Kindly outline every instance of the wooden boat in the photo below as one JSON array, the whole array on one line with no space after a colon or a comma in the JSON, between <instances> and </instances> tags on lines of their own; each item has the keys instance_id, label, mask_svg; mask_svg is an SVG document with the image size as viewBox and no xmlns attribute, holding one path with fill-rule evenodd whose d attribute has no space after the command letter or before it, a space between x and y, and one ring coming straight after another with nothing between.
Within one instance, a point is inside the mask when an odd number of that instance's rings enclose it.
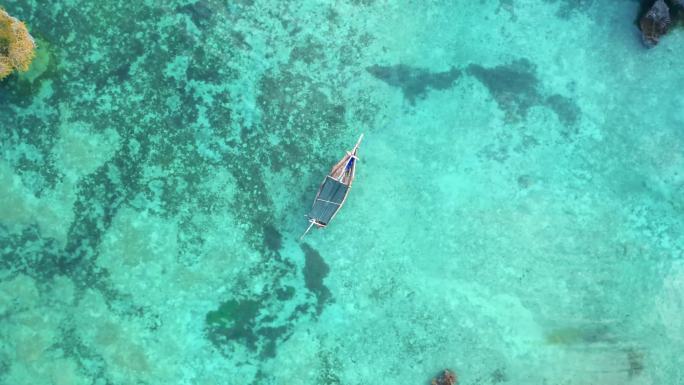
<instances>
[{"instance_id":1,"label":"wooden boat","mask_svg":"<svg viewBox=\"0 0 684 385\"><path fill-rule=\"evenodd\" d=\"M335 216L346 200L354 180L358 149L362 140L364 135L362 133L356 144L339 162L334 165L329 173L324 179L320 186L312 207L310 211L307 215L310 224L300 239L306 235L315 224L319 228L326 227Z\"/></svg>"}]
</instances>

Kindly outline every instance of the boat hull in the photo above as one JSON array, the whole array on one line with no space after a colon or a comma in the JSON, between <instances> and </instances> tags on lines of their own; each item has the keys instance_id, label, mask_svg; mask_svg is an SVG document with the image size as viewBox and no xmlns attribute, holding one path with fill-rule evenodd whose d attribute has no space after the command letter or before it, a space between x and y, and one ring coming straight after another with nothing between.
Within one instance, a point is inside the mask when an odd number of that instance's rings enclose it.
<instances>
[{"instance_id":1,"label":"boat hull","mask_svg":"<svg viewBox=\"0 0 684 385\"><path fill-rule=\"evenodd\" d=\"M343 205L350 191L355 175L356 163L358 159L356 155L363 136L362 134L353 150L349 152L338 162L333 167L320 186L310 212L307 214L310 224L302 237L315 225L320 228L326 227L335 216Z\"/></svg>"}]
</instances>

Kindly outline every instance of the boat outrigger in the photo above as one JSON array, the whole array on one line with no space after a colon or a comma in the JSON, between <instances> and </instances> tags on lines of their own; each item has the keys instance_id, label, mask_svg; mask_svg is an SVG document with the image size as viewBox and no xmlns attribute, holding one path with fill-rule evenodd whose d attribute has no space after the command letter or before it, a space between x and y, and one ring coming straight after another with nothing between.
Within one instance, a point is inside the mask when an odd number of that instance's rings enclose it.
<instances>
[{"instance_id":1,"label":"boat outrigger","mask_svg":"<svg viewBox=\"0 0 684 385\"><path fill-rule=\"evenodd\" d=\"M335 216L345 202L351 188L355 175L355 170L357 158L357 152L364 135L361 134L354 148L345 155L338 163L334 165L329 173L324 179L320 186L312 207L307 217L309 218L309 226L300 239L306 235L315 224L319 228L326 227Z\"/></svg>"}]
</instances>

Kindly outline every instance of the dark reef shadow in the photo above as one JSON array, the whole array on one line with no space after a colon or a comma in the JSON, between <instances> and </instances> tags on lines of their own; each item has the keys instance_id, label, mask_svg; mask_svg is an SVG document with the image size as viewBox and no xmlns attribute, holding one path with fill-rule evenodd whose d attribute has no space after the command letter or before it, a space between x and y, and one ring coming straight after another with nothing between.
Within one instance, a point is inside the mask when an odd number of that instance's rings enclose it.
<instances>
[{"instance_id":1,"label":"dark reef shadow","mask_svg":"<svg viewBox=\"0 0 684 385\"><path fill-rule=\"evenodd\" d=\"M557 115L559 120L566 128L565 135L574 130L568 129L576 126L581 116L581 111L573 99L559 94L553 94L549 96L544 95L543 88L536 74L536 65L523 57L508 64L488 68L477 64L472 64L467 67L467 72L478 80L487 88L499 107L506 115L506 119L510 121L516 121L525 117L532 106L544 106L552 110Z\"/></svg>"},{"instance_id":2,"label":"dark reef shadow","mask_svg":"<svg viewBox=\"0 0 684 385\"><path fill-rule=\"evenodd\" d=\"M316 313L320 315L325 305L330 301L332 296L330 290L324 285L323 281L330 271L329 267L325 262L317 250L306 244L302 244L301 247L305 254L305 265L303 271L306 286L309 291L314 294L317 300Z\"/></svg>"},{"instance_id":3,"label":"dark reef shadow","mask_svg":"<svg viewBox=\"0 0 684 385\"><path fill-rule=\"evenodd\" d=\"M411 105L415 104L416 99L425 97L427 93L428 89L443 90L451 88L462 73L458 68L454 67L447 71L443 72L431 72L427 69L398 64L399 65L386 66L375 65L365 68L370 74L391 86L401 88L405 98Z\"/></svg>"},{"instance_id":4,"label":"dark reef shadow","mask_svg":"<svg viewBox=\"0 0 684 385\"><path fill-rule=\"evenodd\" d=\"M538 90L539 82L536 76L536 66L527 59L519 59L508 64L487 68L477 64L470 64L467 69L468 73L480 81L489 91L501 109L509 116L523 116L531 106L541 104L541 96Z\"/></svg>"}]
</instances>

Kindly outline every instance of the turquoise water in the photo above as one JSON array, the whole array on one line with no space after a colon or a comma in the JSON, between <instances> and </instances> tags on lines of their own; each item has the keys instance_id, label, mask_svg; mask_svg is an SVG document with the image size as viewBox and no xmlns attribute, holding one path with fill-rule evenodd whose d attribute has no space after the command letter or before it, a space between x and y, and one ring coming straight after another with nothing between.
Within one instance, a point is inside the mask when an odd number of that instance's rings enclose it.
<instances>
[{"instance_id":1,"label":"turquoise water","mask_svg":"<svg viewBox=\"0 0 684 385\"><path fill-rule=\"evenodd\" d=\"M32 72L0 81L0 384L38 384L425 384L444 367L456 371L462 384L684 384L684 87L684 29L676 29L651 50L644 49L634 23L638 1L489 0L465 2L353 0L296 2L252 0L45 2L19 0L4 3L9 12L27 22L40 47ZM356 182L344 208L326 230L314 231L299 242L318 183L363 131Z\"/></svg>"}]
</instances>

